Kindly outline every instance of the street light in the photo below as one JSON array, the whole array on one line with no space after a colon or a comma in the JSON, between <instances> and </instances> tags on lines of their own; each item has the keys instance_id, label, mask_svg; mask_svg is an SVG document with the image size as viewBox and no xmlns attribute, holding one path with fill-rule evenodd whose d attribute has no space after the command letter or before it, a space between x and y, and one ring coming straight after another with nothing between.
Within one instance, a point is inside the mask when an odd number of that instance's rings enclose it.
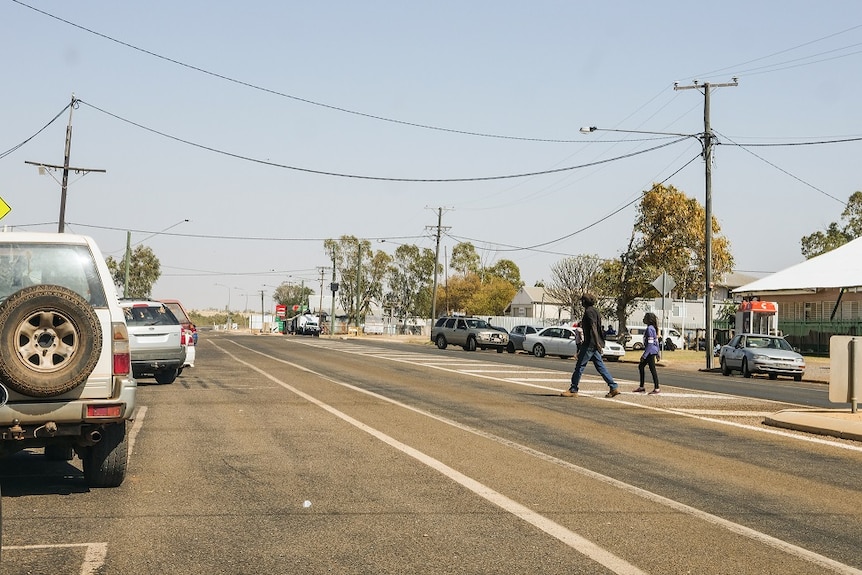
<instances>
[{"instance_id":1,"label":"street light","mask_svg":"<svg viewBox=\"0 0 862 575\"><path fill-rule=\"evenodd\" d=\"M131 249L131 231L127 229L127 240L125 254L124 292L123 297L128 298L128 290L130 269ZM160 231L154 233L135 244L136 245L143 243L145 241L150 239L155 236L163 233L183 223L189 222L189 219L184 219Z\"/></svg>"}]
</instances>

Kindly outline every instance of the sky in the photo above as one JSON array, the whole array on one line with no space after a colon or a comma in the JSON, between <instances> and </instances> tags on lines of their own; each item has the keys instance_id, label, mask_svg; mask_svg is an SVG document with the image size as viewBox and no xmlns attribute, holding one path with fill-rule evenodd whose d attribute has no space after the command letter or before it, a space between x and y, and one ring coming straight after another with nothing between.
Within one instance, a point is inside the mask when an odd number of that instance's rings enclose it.
<instances>
[{"instance_id":1,"label":"sky","mask_svg":"<svg viewBox=\"0 0 862 575\"><path fill-rule=\"evenodd\" d=\"M0 93L0 197L13 209L0 224L18 231L58 231L62 171L41 174L30 162L62 165L72 96L70 166L98 171L69 173L65 231L93 236L106 256L122 259L128 232L133 246L149 245L162 264L152 297L180 299L187 309L260 309L261 291L268 311L276 285L302 283L319 293L322 269L327 291L331 270L323 240L349 235L369 240L374 248L391 254L402 243L434 250L438 213L442 214L441 265L458 242L471 241L487 266L505 258L517 263L526 286L549 278L552 265L567 257L585 254L614 259L626 248L642 193L659 181L705 203L705 169L701 155L705 100L702 90L673 88L738 81L738 86L710 88L710 124L716 138L712 168L712 212L729 242L738 272L760 277L801 262L800 239L840 220L846 201L860 186L862 59L862 2L730 1L709 4L667 0L602 2L530 1L346 2L248 1L57 2L0 0L0 49L4 55L4 88ZM585 125L599 128L588 135L578 130Z\"/></svg>"}]
</instances>

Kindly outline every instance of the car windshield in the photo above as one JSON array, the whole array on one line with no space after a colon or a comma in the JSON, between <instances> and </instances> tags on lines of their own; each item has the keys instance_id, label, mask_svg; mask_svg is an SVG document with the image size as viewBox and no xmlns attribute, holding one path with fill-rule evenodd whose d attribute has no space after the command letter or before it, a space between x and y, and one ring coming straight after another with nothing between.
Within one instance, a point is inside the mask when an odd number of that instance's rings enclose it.
<instances>
[{"instance_id":1,"label":"car windshield","mask_svg":"<svg viewBox=\"0 0 862 575\"><path fill-rule=\"evenodd\" d=\"M0 300L4 300L10 295L25 287L36 285L56 285L67 288L75 292L95 307L106 307L107 301L94 260L87 246L64 244L18 244L0 241Z\"/></svg>"},{"instance_id":2,"label":"car windshield","mask_svg":"<svg viewBox=\"0 0 862 575\"><path fill-rule=\"evenodd\" d=\"M746 347L755 348L778 349L788 351L793 351L793 350L789 343L782 338L766 337L749 337L746 343Z\"/></svg>"},{"instance_id":3,"label":"car windshield","mask_svg":"<svg viewBox=\"0 0 862 575\"><path fill-rule=\"evenodd\" d=\"M485 320L477 319L467 319L466 321L469 328L472 329L485 329L490 327Z\"/></svg>"}]
</instances>

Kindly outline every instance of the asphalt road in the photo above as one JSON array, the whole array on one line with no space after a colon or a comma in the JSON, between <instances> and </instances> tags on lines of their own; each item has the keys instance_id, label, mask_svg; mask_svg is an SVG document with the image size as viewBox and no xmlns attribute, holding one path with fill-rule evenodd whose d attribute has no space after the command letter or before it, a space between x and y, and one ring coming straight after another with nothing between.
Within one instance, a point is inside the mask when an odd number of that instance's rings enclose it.
<instances>
[{"instance_id":1,"label":"asphalt road","mask_svg":"<svg viewBox=\"0 0 862 575\"><path fill-rule=\"evenodd\" d=\"M208 334L199 341L196 364L171 385L159 386L142 379L127 480L118 489L88 490L77 462L47 463L37 450L2 460L3 548L0 573L112 574L379 573L655 573L862 574L862 445L763 427L759 418L785 406L772 400L701 391L721 375L662 371L662 396L624 394L608 401L605 386L589 367L579 399L560 398L573 362L559 360L321 338ZM625 391L633 387L631 365L610 365ZM786 393L817 391L788 381Z\"/></svg>"}]
</instances>

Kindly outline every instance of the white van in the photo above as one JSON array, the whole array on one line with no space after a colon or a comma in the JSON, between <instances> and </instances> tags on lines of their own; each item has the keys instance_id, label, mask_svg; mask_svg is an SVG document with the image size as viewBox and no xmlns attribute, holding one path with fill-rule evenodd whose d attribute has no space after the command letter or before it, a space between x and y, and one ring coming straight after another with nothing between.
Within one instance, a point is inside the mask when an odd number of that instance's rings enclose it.
<instances>
[{"instance_id":1,"label":"white van","mask_svg":"<svg viewBox=\"0 0 862 575\"><path fill-rule=\"evenodd\" d=\"M643 335L646 330L646 326L640 325L635 325L631 326L627 326L629 337L625 343L626 350L641 350L644 348L643 343ZM673 349L683 349L683 339L680 333L674 328L666 328L663 341L672 343ZM663 349L670 349L665 343Z\"/></svg>"}]
</instances>

